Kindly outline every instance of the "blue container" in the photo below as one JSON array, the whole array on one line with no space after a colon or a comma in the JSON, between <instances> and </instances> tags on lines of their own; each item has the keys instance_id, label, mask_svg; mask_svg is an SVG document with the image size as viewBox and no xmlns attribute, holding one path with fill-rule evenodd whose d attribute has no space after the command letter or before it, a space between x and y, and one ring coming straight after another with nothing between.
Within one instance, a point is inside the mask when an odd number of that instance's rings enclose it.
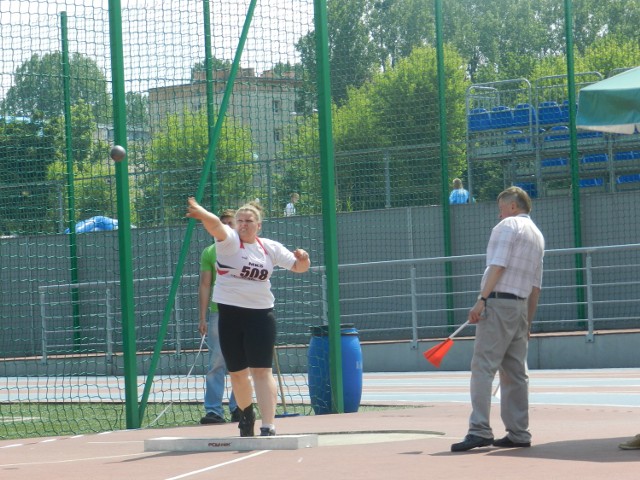
<instances>
[{"instance_id":1,"label":"blue container","mask_svg":"<svg viewBox=\"0 0 640 480\"><path fill-rule=\"evenodd\" d=\"M308 379L311 404L316 415L334 413L332 409L332 393L329 362L329 348L328 325L312 327L312 335L308 351ZM344 396L344 409L345 413L357 412L360 404L362 393L362 354L357 331L352 324L342 324L341 329L342 363L343 390Z\"/></svg>"}]
</instances>

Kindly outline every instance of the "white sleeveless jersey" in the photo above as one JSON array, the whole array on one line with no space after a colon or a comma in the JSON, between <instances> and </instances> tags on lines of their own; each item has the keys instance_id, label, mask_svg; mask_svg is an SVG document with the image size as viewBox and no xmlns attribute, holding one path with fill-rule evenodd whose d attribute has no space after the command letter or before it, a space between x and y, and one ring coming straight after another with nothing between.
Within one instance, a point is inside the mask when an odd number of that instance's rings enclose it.
<instances>
[{"instance_id":1,"label":"white sleeveless jersey","mask_svg":"<svg viewBox=\"0 0 640 480\"><path fill-rule=\"evenodd\" d=\"M290 270L295 262L295 257L288 249L278 242L269 239L257 238L255 243L251 244L242 242L235 230L225 226L228 237L222 242L216 241L216 278L213 290L212 301L219 303L246 308L261 309L272 308L274 304L274 297L271 291L270 278L276 266Z\"/></svg>"}]
</instances>

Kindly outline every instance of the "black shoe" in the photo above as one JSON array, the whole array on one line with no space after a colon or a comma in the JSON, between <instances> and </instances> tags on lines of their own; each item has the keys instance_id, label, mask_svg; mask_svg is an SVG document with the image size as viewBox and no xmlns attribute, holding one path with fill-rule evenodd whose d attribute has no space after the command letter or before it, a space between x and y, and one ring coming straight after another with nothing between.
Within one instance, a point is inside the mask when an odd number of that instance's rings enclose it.
<instances>
[{"instance_id":1,"label":"black shoe","mask_svg":"<svg viewBox=\"0 0 640 480\"><path fill-rule=\"evenodd\" d=\"M205 416L201 418L200 423L203 424L217 424L226 423L226 420L215 413L213 412L208 412Z\"/></svg>"},{"instance_id":2,"label":"black shoe","mask_svg":"<svg viewBox=\"0 0 640 480\"><path fill-rule=\"evenodd\" d=\"M487 438L476 436L477 435L468 434L462 442L451 445L451 452L458 452L467 451L474 448L481 447L489 446L495 443L493 438Z\"/></svg>"},{"instance_id":3,"label":"black shoe","mask_svg":"<svg viewBox=\"0 0 640 480\"><path fill-rule=\"evenodd\" d=\"M255 414L252 404L241 411L241 417L238 424L238 428L240 429L240 437L251 437L255 436L254 432Z\"/></svg>"},{"instance_id":4,"label":"black shoe","mask_svg":"<svg viewBox=\"0 0 640 480\"><path fill-rule=\"evenodd\" d=\"M232 422L236 423L240 421L242 414L241 408L237 407L231 412L231 422Z\"/></svg>"},{"instance_id":5,"label":"black shoe","mask_svg":"<svg viewBox=\"0 0 640 480\"><path fill-rule=\"evenodd\" d=\"M275 430L274 428L266 427L261 427L260 430L260 436L275 436L276 434Z\"/></svg>"},{"instance_id":6,"label":"black shoe","mask_svg":"<svg viewBox=\"0 0 640 480\"><path fill-rule=\"evenodd\" d=\"M504 437L496 440L493 443L494 446L502 448L524 448L531 447L531 442L514 442L507 436Z\"/></svg>"}]
</instances>

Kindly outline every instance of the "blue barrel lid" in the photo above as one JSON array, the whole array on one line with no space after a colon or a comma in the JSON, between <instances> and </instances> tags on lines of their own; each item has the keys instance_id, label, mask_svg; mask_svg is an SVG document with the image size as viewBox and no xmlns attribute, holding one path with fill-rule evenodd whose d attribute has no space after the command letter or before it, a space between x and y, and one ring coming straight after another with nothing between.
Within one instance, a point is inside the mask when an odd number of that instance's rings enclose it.
<instances>
[{"instance_id":1,"label":"blue barrel lid","mask_svg":"<svg viewBox=\"0 0 640 480\"><path fill-rule=\"evenodd\" d=\"M312 336L329 336L329 325L320 325L318 326L310 326L311 330ZM354 324L340 324L341 331L341 335L359 335L355 328Z\"/></svg>"}]
</instances>

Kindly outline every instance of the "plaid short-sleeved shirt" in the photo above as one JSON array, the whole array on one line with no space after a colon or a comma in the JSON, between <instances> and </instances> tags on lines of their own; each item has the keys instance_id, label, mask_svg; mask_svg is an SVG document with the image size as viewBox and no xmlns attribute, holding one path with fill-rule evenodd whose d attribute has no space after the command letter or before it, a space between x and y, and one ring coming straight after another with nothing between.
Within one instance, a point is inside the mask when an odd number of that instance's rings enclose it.
<instances>
[{"instance_id":1,"label":"plaid short-sleeved shirt","mask_svg":"<svg viewBox=\"0 0 640 480\"><path fill-rule=\"evenodd\" d=\"M544 244L544 237L527 213L506 218L493 228L487 248L486 262L487 268L482 280L483 288L490 265L503 266L505 270L494 290L498 292L511 293L521 297L528 297L533 287L541 288L542 279Z\"/></svg>"}]
</instances>

